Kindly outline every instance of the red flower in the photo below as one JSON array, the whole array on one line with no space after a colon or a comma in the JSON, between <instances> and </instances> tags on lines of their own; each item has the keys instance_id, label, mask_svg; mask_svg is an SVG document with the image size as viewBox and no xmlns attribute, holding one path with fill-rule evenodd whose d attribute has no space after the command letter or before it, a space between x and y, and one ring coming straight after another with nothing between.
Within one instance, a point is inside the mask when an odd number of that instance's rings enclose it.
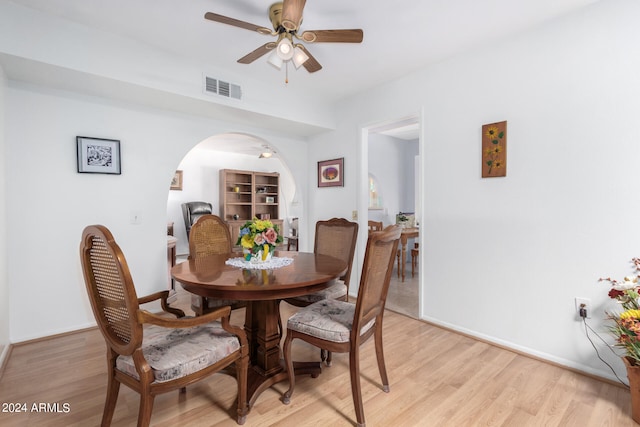
<instances>
[{"instance_id":1,"label":"red flower","mask_svg":"<svg viewBox=\"0 0 640 427\"><path fill-rule=\"evenodd\" d=\"M613 299L618 299L616 298L620 297L624 296L624 292L619 290L613 289L613 288L609 290L608 296Z\"/></svg>"}]
</instances>

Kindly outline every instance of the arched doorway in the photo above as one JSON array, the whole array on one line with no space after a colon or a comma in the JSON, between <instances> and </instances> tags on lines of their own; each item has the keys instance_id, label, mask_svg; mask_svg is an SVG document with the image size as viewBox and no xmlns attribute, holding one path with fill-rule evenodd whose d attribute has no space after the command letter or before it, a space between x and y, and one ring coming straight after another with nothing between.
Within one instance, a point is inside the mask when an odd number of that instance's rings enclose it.
<instances>
[{"instance_id":1,"label":"arched doorway","mask_svg":"<svg viewBox=\"0 0 640 427\"><path fill-rule=\"evenodd\" d=\"M213 204L213 214L220 214L220 185L219 170L225 169L247 170L265 172L278 172L280 176L280 187L279 216L283 221L283 234L288 237L293 219L301 217L303 211L296 184L289 168L280 154L277 145L257 136L243 133L225 133L208 137L194 146L178 164L177 169L182 171L182 190L169 190L167 201L167 219L169 223L173 222L174 235L177 239L176 252L178 257L185 257L188 253L188 244L181 206L184 202L205 201ZM272 156L264 156L263 153L270 153Z\"/></svg>"}]
</instances>

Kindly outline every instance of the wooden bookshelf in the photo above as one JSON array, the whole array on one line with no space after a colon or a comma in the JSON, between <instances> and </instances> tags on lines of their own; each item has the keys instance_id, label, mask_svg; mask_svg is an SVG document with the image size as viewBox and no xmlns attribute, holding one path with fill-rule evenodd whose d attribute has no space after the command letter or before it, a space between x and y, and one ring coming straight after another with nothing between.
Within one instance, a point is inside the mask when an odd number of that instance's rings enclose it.
<instances>
[{"instance_id":1,"label":"wooden bookshelf","mask_svg":"<svg viewBox=\"0 0 640 427\"><path fill-rule=\"evenodd\" d=\"M279 227L280 233L283 233L283 220L279 218L280 189L279 184L279 173L275 173L226 169L221 169L220 174L220 189L219 193L220 201L220 217L229 224L232 240L235 244L238 237L240 227L247 221L255 217L262 218L268 215L270 220Z\"/></svg>"}]
</instances>

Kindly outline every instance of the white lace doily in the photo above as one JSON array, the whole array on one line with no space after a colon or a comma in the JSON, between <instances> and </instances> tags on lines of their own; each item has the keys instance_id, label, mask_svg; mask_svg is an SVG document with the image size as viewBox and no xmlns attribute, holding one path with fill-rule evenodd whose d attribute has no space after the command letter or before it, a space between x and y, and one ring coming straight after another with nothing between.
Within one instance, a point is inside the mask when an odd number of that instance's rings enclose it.
<instances>
[{"instance_id":1,"label":"white lace doily","mask_svg":"<svg viewBox=\"0 0 640 427\"><path fill-rule=\"evenodd\" d=\"M289 265L293 262L293 258L283 257L273 257L269 260L262 262L253 262L247 261L241 257L227 259L225 264L236 267L247 269L275 269L283 267Z\"/></svg>"}]
</instances>

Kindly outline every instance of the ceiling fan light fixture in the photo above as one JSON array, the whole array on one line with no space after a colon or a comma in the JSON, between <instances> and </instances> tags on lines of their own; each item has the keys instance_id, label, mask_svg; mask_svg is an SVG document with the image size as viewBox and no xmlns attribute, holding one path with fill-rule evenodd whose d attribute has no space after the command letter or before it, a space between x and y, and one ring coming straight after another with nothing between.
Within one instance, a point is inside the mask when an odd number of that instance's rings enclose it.
<instances>
[{"instance_id":1,"label":"ceiling fan light fixture","mask_svg":"<svg viewBox=\"0 0 640 427\"><path fill-rule=\"evenodd\" d=\"M277 54L283 61L287 61L291 59L294 54L294 50L292 42L287 38L283 38L278 44L276 50Z\"/></svg>"},{"instance_id":2,"label":"ceiling fan light fixture","mask_svg":"<svg viewBox=\"0 0 640 427\"><path fill-rule=\"evenodd\" d=\"M262 151L259 156L260 159L266 158L270 158L274 155L275 151L267 144L263 144L262 147L263 150Z\"/></svg>"},{"instance_id":3,"label":"ceiling fan light fixture","mask_svg":"<svg viewBox=\"0 0 640 427\"><path fill-rule=\"evenodd\" d=\"M268 59L268 63L270 64L279 70L281 69L283 62L283 61L275 50L269 55Z\"/></svg>"},{"instance_id":4,"label":"ceiling fan light fixture","mask_svg":"<svg viewBox=\"0 0 640 427\"><path fill-rule=\"evenodd\" d=\"M296 46L294 50L293 58L292 58L295 68L298 69L310 58L300 46Z\"/></svg>"}]
</instances>

